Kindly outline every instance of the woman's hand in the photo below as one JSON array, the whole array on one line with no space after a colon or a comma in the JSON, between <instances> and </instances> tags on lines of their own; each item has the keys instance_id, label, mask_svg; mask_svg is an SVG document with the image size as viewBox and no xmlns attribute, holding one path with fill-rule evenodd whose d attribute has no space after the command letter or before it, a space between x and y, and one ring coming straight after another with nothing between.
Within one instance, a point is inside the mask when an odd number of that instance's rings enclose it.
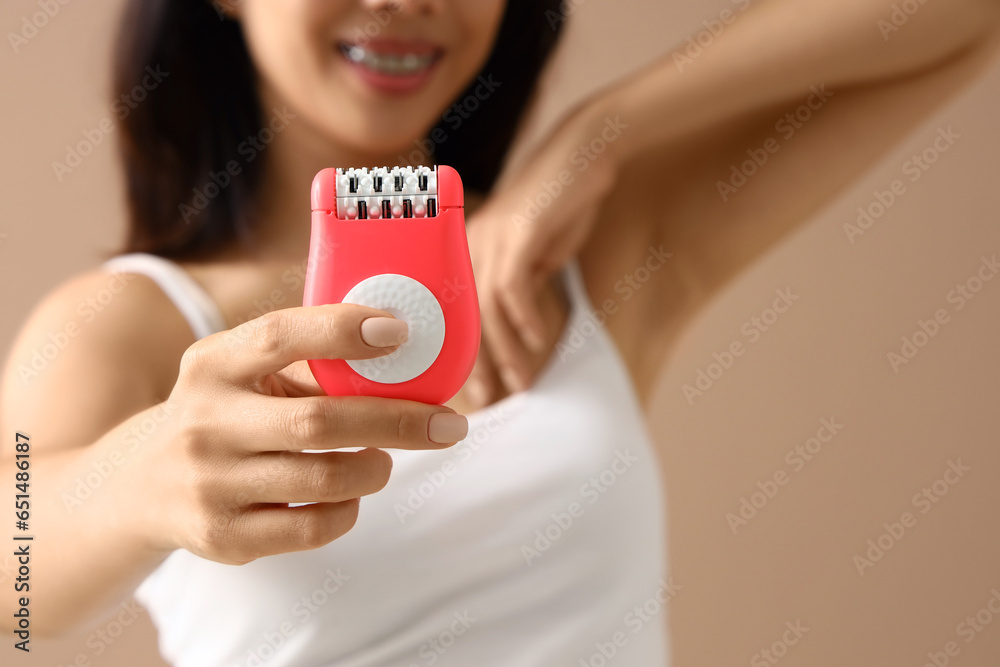
<instances>
[{"instance_id":1,"label":"woman's hand","mask_svg":"<svg viewBox=\"0 0 1000 667\"><path fill-rule=\"evenodd\" d=\"M600 203L614 183L617 166L608 145L605 119L585 111L573 115L518 172L471 217L467 229L481 311L483 344L467 388L468 401L478 408L489 403L495 394L497 376L511 393L526 388L532 380L527 352L541 352L547 337L538 297L549 278L578 252L592 229Z\"/></svg>"},{"instance_id":2,"label":"woman's hand","mask_svg":"<svg viewBox=\"0 0 1000 667\"><path fill-rule=\"evenodd\" d=\"M183 548L208 559L238 565L263 556L319 547L346 533L357 520L360 497L381 490L388 480L393 460L378 448L435 449L454 443L467 435L467 419L444 407L397 399L326 396L312 377L305 358L367 359L391 353L406 337L406 325L382 310L346 304L276 310L229 330L199 340L186 350L175 387L164 405L169 427L148 452L146 475L136 475L136 496L152 500L145 532L152 545L163 550ZM306 450L369 447L355 452L302 453ZM315 503L289 508L287 503Z\"/></svg>"}]
</instances>

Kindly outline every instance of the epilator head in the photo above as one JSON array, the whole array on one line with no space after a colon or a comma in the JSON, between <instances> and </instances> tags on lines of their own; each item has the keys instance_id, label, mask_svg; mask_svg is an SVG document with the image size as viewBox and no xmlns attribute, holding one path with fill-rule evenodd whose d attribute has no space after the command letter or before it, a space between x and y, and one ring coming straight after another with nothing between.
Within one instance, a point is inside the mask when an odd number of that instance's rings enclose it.
<instances>
[{"instance_id":1,"label":"epilator head","mask_svg":"<svg viewBox=\"0 0 1000 667\"><path fill-rule=\"evenodd\" d=\"M408 323L408 339L394 353L367 360L316 359L308 362L317 381L328 395L362 395L401 398L436 404L444 403L457 393L470 374L478 352L480 340L480 314L465 230L463 189L459 175L451 166L419 167L324 169L315 176L312 186L312 230L303 306L350 302L383 310Z\"/></svg>"}]
</instances>

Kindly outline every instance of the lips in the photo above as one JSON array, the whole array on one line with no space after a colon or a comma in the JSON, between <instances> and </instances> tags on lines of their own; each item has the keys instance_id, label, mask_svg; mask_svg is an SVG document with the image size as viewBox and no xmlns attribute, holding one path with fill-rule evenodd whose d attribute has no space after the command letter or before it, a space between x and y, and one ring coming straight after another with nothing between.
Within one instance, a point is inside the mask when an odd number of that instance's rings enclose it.
<instances>
[{"instance_id":1,"label":"lips","mask_svg":"<svg viewBox=\"0 0 1000 667\"><path fill-rule=\"evenodd\" d=\"M377 92L396 96L415 93L426 85L443 53L443 49L430 42L414 40L374 39L363 42L340 41L337 46L341 55L363 84Z\"/></svg>"}]
</instances>

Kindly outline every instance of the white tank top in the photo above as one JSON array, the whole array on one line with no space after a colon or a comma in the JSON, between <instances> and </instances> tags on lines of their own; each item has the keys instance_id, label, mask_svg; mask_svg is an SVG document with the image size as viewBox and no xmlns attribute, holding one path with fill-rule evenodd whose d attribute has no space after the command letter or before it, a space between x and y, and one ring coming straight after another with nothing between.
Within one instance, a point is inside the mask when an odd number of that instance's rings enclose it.
<instances>
[{"instance_id":1,"label":"white tank top","mask_svg":"<svg viewBox=\"0 0 1000 667\"><path fill-rule=\"evenodd\" d=\"M382 491L362 499L358 521L348 534L317 550L262 558L241 567L219 564L178 549L139 586L135 596L150 610L164 658L181 667L418 667L434 665L442 667L656 667L669 664L666 628L667 601L680 589L665 574L664 501L653 448L633 386L613 341L596 321L575 259L564 269L571 310L559 344L531 388L469 415L469 436L451 448L435 451L388 450L395 461L390 481ZM103 265L109 270L140 273L155 279L185 316L198 338L225 327L217 306L181 267L156 255L134 254L113 258Z\"/></svg>"}]
</instances>

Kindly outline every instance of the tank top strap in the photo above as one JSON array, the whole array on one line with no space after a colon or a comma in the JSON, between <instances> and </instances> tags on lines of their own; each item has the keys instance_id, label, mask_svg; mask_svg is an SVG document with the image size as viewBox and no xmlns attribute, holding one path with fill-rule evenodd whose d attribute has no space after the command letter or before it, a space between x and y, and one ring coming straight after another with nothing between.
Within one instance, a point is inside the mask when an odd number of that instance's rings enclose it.
<instances>
[{"instance_id":1,"label":"tank top strap","mask_svg":"<svg viewBox=\"0 0 1000 667\"><path fill-rule=\"evenodd\" d=\"M173 261L150 253L131 253L110 258L100 266L107 271L142 274L153 280L174 304L187 321L197 340L227 328L225 319L217 305L201 285L194 280L182 267Z\"/></svg>"}]
</instances>

